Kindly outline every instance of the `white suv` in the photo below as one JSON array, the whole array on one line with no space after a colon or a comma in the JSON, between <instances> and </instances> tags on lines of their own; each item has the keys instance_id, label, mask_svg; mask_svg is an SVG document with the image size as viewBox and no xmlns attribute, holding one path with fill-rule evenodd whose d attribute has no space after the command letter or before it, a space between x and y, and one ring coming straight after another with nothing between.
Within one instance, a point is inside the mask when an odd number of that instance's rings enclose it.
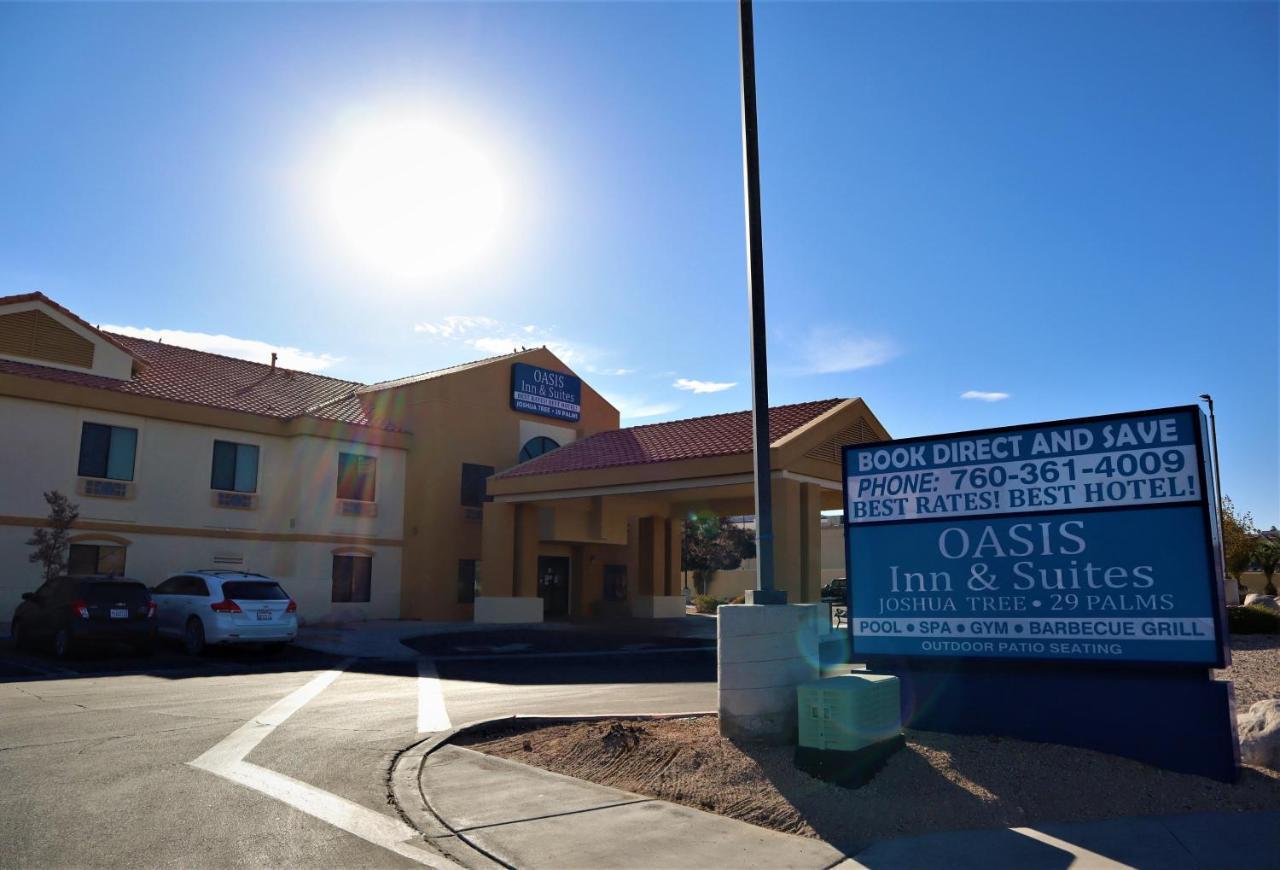
<instances>
[{"instance_id":1,"label":"white suv","mask_svg":"<svg viewBox=\"0 0 1280 870\"><path fill-rule=\"evenodd\" d=\"M231 571L197 570L172 576L152 590L160 635L182 640L188 654L199 655L208 644L260 643L277 650L295 639L298 626L295 603L274 579L258 574Z\"/></svg>"}]
</instances>

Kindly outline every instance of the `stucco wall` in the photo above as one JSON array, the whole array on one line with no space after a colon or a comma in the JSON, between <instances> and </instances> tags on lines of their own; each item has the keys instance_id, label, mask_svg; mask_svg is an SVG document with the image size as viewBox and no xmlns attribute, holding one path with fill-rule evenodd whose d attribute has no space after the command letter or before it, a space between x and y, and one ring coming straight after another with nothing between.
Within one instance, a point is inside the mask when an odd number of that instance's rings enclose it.
<instances>
[{"instance_id":1,"label":"stucco wall","mask_svg":"<svg viewBox=\"0 0 1280 870\"><path fill-rule=\"evenodd\" d=\"M365 605L337 605L365 616L394 616L398 614L401 562L397 543L403 532L405 451L309 436L280 437L0 396L0 417L8 423L0 432L0 511L0 620L7 620L22 591L33 589L40 572L25 560L31 527L17 523L48 514L42 492L58 488L80 505L82 527L75 534L125 537L130 543L125 571L152 586L177 570L234 565L214 565L214 556L243 560L233 567L299 582L287 586L297 599L304 620L328 615L332 553L354 543L374 552L374 600ZM81 425L87 421L138 429L132 499L113 499L76 495ZM254 511L215 507L210 482L214 439L259 446L258 505ZM339 451L377 456L376 517L339 516L336 492ZM110 523L124 527L94 530L92 525Z\"/></svg>"},{"instance_id":2,"label":"stucco wall","mask_svg":"<svg viewBox=\"0 0 1280 870\"><path fill-rule=\"evenodd\" d=\"M565 422L514 411L510 408L512 362L504 360L397 388L395 403L402 409L404 426L415 434L406 469L405 554L401 613L407 618L470 621L474 615L472 604L459 603L457 593L458 559L482 559L480 516L460 504L461 472L463 462L491 466L500 471L516 464L520 449L530 436L547 435L562 445L619 425L618 412L585 383L582 387L580 421ZM562 372L572 372L549 352L539 349L522 356L519 361ZM507 594L512 578L494 576L480 567L480 584L485 594ZM538 552L553 554L552 545L544 545Z\"/></svg>"}]
</instances>

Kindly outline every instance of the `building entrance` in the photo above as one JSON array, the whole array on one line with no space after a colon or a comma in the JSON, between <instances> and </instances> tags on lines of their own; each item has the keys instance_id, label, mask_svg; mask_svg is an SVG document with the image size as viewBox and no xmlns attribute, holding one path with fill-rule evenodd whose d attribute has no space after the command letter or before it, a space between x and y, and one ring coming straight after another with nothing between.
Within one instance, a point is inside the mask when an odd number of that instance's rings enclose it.
<instances>
[{"instance_id":1,"label":"building entrance","mask_svg":"<svg viewBox=\"0 0 1280 870\"><path fill-rule=\"evenodd\" d=\"M544 618L568 617L569 613L569 593L570 559L566 557L557 557L539 556L538 561L538 595L544 600Z\"/></svg>"}]
</instances>

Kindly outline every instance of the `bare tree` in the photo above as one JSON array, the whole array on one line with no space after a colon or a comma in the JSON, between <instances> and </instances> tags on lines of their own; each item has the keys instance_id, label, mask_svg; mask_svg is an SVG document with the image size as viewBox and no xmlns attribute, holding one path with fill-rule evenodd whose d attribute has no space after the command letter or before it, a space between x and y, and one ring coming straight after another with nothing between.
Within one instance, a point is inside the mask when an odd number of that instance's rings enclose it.
<instances>
[{"instance_id":1,"label":"bare tree","mask_svg":"<svg viewBox=\"0 0 1280 870\"><path fill-rule=\"evenodd\" d=\"M43 493L50 509L45 527L38 528L25 543L35 549L29 555L29 562L42 564L44 581L48 581L63 573L66 567L69 530L78 518L78 505L73 504L66 496L56 490Z\"/></svg>"}]
</instances>

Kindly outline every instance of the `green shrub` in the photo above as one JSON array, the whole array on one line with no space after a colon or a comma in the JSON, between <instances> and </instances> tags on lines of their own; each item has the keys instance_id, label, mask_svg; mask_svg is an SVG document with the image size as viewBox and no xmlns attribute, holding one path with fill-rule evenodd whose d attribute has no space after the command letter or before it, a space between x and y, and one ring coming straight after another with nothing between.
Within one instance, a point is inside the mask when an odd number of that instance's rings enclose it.
<instances>
[{"instance_id":1,"label":"green shrub","mask_svg":"<svg viewBox=\"0 0 1280 870\"><path fill-rule=\"evenodd\" d=\"M1267 608L1254 605L1248 606L1232 606L1227 608L1227 620L1229 631L1235 634L1280 634L1280 613Z\"/></svg>"},{"instance_id":2,"label":"green shrub","mask_svg":"<svg viewBox=\"0 0 1280 870\"><path fill-rule=\"evenodd\" d=\"M693 603L697 612L705 614L714 613L721 603L720 599L714 596L705 594L700 594L693 597Z\"/></svg>"}]
</instances>

